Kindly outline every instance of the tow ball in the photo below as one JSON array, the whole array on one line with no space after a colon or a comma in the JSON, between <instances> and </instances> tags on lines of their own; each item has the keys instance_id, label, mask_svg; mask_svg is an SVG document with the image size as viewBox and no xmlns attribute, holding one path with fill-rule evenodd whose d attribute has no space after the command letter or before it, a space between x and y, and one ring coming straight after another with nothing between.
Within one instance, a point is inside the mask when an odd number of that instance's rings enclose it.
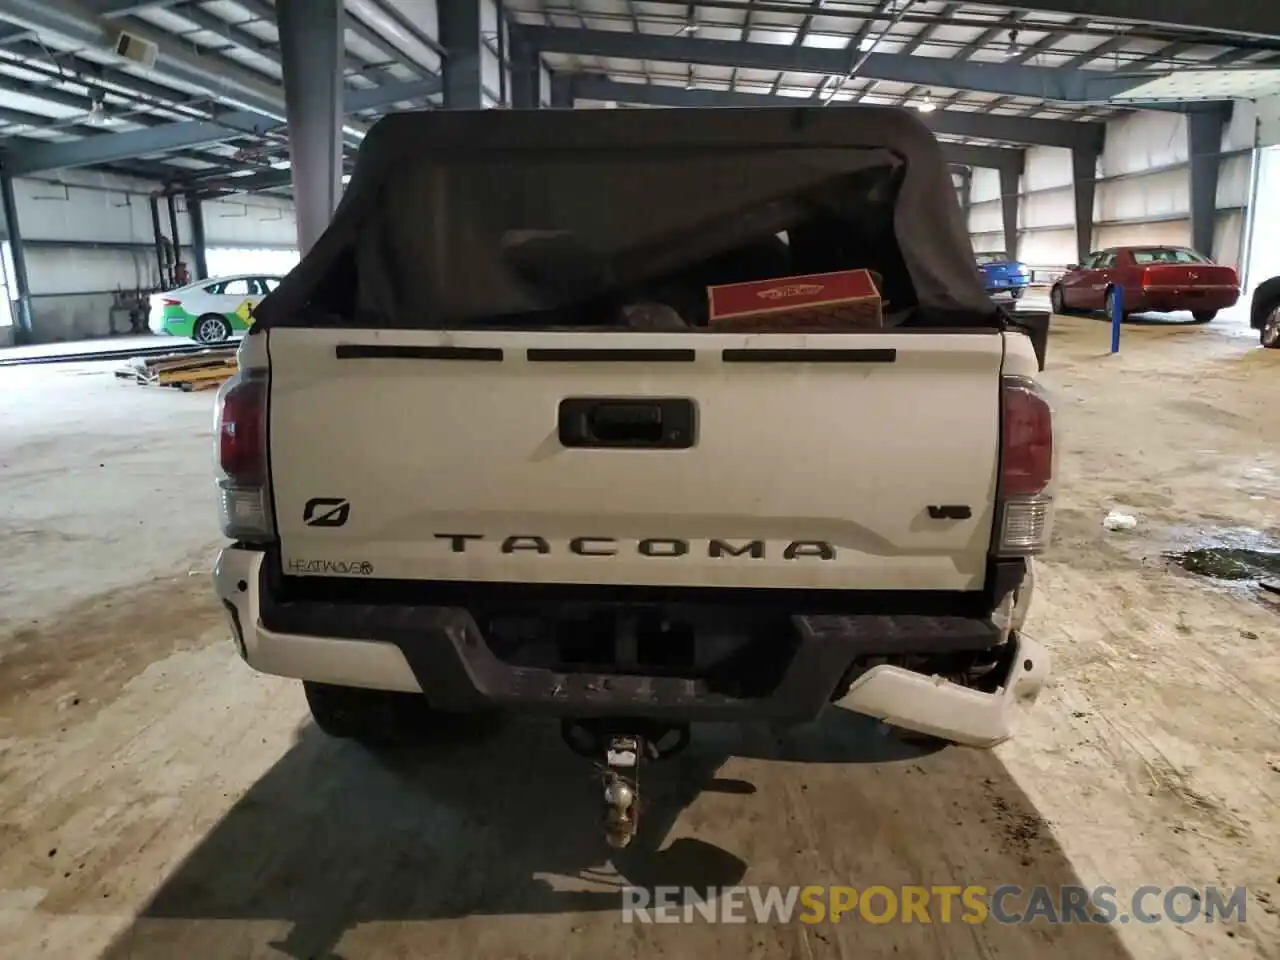
<instances>
[{"instance_id":1,"label":"tow ball","mask_svg":"<svg viewBox=\"0 0 1280 960\"><path fill-rule=\"evenodd\" d=\"M611 737L606 752L606 762L601 771L603 780L605 805L604 826L607 841L613 848L626 848L635 835L638 825L639 766L644 744L639 736L620 735Z\"/></svg>"},{"instance_id":2,"label":"tow ball","mask_svg":"<svg viewBox=\"0 0 1280 960\"><path fill-rule=\"evenodd\" d=\"M615 849L627 848L637 834L640 809L640 771L643 763L668 758L683 750L689 744L690 734L688 726L644 726L638 730L598 721L566 720L562 725L562 735L570 749L579 755L593 760L602 790L603 806L602 823L606 841ZM599 759L603 751L603 764Z\"/></svg>"}]
</instances>

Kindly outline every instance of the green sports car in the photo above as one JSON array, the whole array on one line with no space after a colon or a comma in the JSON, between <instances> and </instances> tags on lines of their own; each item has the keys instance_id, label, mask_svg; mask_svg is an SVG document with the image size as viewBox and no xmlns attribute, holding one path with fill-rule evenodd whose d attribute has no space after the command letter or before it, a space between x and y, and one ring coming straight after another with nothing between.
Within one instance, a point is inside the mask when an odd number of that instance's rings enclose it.
<instances>
[{"instance_id":1,"label":"green sports car","mask_svg":"<svg viewBox=\"0 0 1280 960\"><path fill-rule=\"evenodd\" d=\"M253 321L252 309L279 284L280 277L269 275L242 275L200 281L178 288L153 295L150 299L149 326L153 333L184 337L208 344L223 342L247 330Z\"/></svg>"}]
</instances>

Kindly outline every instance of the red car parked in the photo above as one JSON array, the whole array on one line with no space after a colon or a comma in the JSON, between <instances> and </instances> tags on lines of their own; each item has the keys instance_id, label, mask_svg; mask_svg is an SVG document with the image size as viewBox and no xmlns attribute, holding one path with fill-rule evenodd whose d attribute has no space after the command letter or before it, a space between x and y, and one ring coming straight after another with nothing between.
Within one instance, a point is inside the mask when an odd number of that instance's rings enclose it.
<instances>
[{"instance_id":1,"label":"red car parked","mask_svg":"<svg viewBox=\"0 0 1280 960\"><path fill-rule=\"evenodd\" d=\"M1239 281L1234 268L1220 265L1188 248L1160 246L1132 246L1111 248L1091 254L1082 264L1072 266L1051 289L1051 301L1054 313L1065 313L1075 310L1103 310L1111 314L1115 291L1120 290L1124 315L1146 312L1190 311L1197 322L1209 322L1221 310L1235 305L1240 296Z\"/></svg>"}]
</instances>

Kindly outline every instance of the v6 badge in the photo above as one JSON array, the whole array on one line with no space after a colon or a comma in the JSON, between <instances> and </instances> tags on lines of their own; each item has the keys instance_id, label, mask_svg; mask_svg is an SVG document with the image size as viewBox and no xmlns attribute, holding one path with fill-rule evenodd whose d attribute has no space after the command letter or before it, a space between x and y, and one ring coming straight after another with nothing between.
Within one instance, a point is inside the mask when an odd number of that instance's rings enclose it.
<instances>
[{"instance_id":1,"label":"v6 badge","mask_svg":"<svg viewBox=\"0 0 1280 960\"><path fill-rule=\"evenodd\" d=\"M348 500L341 498L328 498L322 497L309 499L304 507L303 520L306 525L317 527L340 527L346 524L349 518L350 510L350 504Z\"/></svg>"}]
</instances>

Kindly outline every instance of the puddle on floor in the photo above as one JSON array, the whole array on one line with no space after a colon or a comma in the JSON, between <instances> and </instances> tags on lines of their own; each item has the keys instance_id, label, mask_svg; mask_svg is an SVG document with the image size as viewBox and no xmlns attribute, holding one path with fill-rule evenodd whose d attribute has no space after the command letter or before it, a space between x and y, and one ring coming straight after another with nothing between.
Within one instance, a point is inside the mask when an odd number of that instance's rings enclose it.
<instances>
[{"instance_id":1,"label":"puddle on floor","mask_svg":"<svg viewBox=\"0 0 1280 960\"><path fill-rule=\"evenodd\" d=\"M1215 580L1236 583L1280 580L1280 540L1260 531L1244 528L1231 530L1194 530L1194 538L1183 539L1184 548L1167 550L1163 554L1165 559L1192 573Z\"/></svg>"},{"instance_id":2,"label":"puddle on floor","mask_svg":"<svg viewBox=\"0 0 1280 960\"><path fill-rule=\"evenodd\" d=\"M1211 547L1182 552L1167 553L1165 557L1189 572L1216 579L1234 581L1280 578L1280 551L1274 552L1255 551L1240 549Z\"/></svg>"}]
</instances>

